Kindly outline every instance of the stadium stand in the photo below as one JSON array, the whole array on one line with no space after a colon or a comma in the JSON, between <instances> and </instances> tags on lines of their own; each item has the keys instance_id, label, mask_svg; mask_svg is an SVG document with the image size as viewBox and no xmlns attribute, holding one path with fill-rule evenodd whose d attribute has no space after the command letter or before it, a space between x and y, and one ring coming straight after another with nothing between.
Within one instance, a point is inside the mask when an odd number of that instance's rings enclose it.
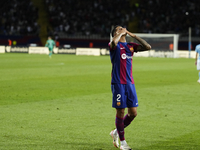
<instances>
[{"instance_id":1,"label":"stadium stand","mask_svg":"<svg viewBox=\"0 0 200 150\"><path fill-rule=\"evenodd\" d=\"M138 29L137 33L177 33L185 35L188 31L188 27L191 26L193 30L193 36L200 36L200 20L198 19L200 16L200 1L194 0L188 0L184 1L180 0L172 1L146 0L139 0L136 6L130 5L131 1L129 0L109 0L111 1L95 0L91 1L87 0L48 0L44 0L49 18L49 22L53 29L51 32L76 36L83 35L99 35L102 37L107 37L113 24L121 24L128 28L129 26L129 22L135 17L139 18L137 23ZM31 0L22 1L10 0L9 3L2 1L3 5L0 16L1 20L0 29L0 34L9 35L38 35L40 29L37 22L38 16L38 9L33 5Z\"/></svg>"},{"instance_id":2,"label":"stadium stand","mask_svg":"<svg viewBox=\"0 0 200 150\"><path fill-rule=\"evenodd\" d=\"M3 35L38 35L39 33L39 29L40 29L37 23L38 15L37 15L38 10L37 8L33 6L32 2L30 0L22 1L13 0L9 0L9 2L2 0L1 3L2 8L1 6L0 21L1 19L0 26L0 34Z\"/></svg>"},{"instance_id":3,"label":"stadium stand","mask_svg":"<svg viewBox=\"0 0 200 150\"><path fill-rule=\"evenodd\" d=\"M143 33L177 33L183 35L183 36L188 34L188 28L192 26L192 35L195 36L199 36L200 34L200 1L194 0L184 0L186 1L178 0L171 1L151 0L140 0L139 5L137 9L137 14L139 17L139 28L138 32Z\"/></svg>"},{"instance_id":4,"label":"stadium stand","mask_svg":"<svg viewBox=\"0 0 200 150\"><path fill-rule=\"evenodd\" d=\"M150 0L110 0L108 1L102 0L26 0L21 1L15 0L10 0L9 3L5 0L1 0L0 19L0 44L8 44L8 39L17 40L17 43L23 45L34 42L38 45L43 45L48 35L52 35L56 41L58 38L61 43L77 43L76 39L86 39L107 40L103 43L107 43L110 31L112 25L120 24L127 28L131 31L137 33L176 33L180 35L180 39L185 36L183 49L187 49L187 43L186 43L188 36L188 28L192 27L192 37L199 38L200 34L200 1L194 0L184 0L186 1L178 0L172 1ZM45 19L41 19L40 13L42 9L42 14L46 13ZM88 46L90 42L96 42L94 41L87 41L84 46ZM40 5L35 5L35 2L40 2ZM13 37L15 36L21 36L19 37ZM102 41L98 41L99 44ZM97 47L97 44L93 45ZM29 36L28 38L24 36ZM29 37L34 36L34 38Z\"/></svg>"},{"instance_id":5,"label":"stadium stand","mask_svg":"<svg viewBox=\"0 0 200 150\"><path fill-rule=\"evenodd\" d=\"M137 33L178 33L183 35L187 35L188 31L188 27L192 27L194 36L200 36L200 20L198 19L200 16L200 1L192 0L188 0L184 1L180 0L172 1L146 0L139 0L136 6L130 5L130 0L123 1L117 0L104 1L98 0L90 1L68 0L69 1L57 0L46 0L46 3L48 6L49 17L50 16L49 20L55 31L59 33L78 35L88 35L97 34L103 37L108 35L110 30L111 25L116 24L124 24L127 28L129 23L134 17L138 17L139 19L137 23L138 29Z\"/></svg>"},{"instance_id":6,"label":"stadium stand","mask_svg":"<svg viewBox=\"0 0 200 150\"><path fill-rule=\"evenodd\" d=\"M128 23L131 16L130 1L128 0L111 0L107 1L99 0L91 0L93 1L85 0L69 0L65 1L61 0L46 0L46 4L48 8L49 18L50 23L52 26L55 32L59 34L64 34L76 36L87 35L87 36L94 35L99 35L102 37L108 37L109 33L110 33L111 25L116 24L122 24L127 27L128 27Z\"/></svg>"}]
</instances>

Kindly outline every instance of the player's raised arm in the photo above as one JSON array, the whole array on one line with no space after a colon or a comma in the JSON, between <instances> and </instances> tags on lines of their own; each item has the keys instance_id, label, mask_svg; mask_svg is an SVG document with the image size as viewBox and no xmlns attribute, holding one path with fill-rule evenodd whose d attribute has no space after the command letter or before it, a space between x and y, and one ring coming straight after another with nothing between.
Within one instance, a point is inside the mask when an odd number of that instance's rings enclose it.
<instances>
[{"instance_id":1,"label":"player's raised arm","mask_svg":"<svg viewBox=\"0 0 200 150\"><path fill-rule=\"evenodd\" d=\"M136 39L136 40L140 42L141 46L140 44L137 48L137 51L143 51L150 50L151 49L151 45L149 44L143 39L128 31L127 30L127 34L131 36L131 37Z\"/></svg>"},{"instance_id":2,"label":"player's raised arm","mask_svg":"<svg viewBox=\"0 0 200 150\"><path fill-rule=\"evenodd\" d=\"M116 28L115 29L113 33L112 33L114 36L111 42L111 48L115 48L113 47L117 46L117 44L123 35L126 35L127 33L126 34L127 30L126 29L119 26Z\"/></svg>"}]
</instances>

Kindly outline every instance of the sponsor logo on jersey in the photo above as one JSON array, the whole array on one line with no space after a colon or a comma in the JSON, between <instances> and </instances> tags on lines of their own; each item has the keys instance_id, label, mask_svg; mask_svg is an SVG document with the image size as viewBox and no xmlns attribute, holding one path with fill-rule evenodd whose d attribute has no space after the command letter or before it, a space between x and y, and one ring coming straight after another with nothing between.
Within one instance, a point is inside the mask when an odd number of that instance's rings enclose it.
<instances>
[{"instance_id":1,"label":"sponsor logo on jersey","mask_svg":"<svg viewBox=\"0 0 200 150\"><path fill-rule=\"evenodd\" d=\"M133 56L129 56L124 53L121 55L122 60L123 59L132 59Z\"/></svg>"}]
</instances>

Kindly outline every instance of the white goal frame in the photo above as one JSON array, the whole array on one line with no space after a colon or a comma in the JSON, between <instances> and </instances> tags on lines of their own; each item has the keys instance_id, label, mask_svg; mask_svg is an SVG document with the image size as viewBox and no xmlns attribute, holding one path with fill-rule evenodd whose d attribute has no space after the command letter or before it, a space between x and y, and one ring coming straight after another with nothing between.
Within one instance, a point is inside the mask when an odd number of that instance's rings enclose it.
<instances>
[{"instance_id":1,"label":"white goal frame","mask_svg":"<svg viewBox=\"0 0 200 150\"><path fill-rule=\"evenodd\" d=\"M160 38L169 37L173 37L173 58L177 58L178 56L177 52L178 50L178 44L179 38L179 34L153 34L139 33L134 33L135 35L141 37L142 38L146 38L144 37L149 38ZM150 43L149 43L150 45L152 44ZM154 49L153 46L152 49ZM127 36L129 36L128 34Z\"/></svg>"}]
</instances>

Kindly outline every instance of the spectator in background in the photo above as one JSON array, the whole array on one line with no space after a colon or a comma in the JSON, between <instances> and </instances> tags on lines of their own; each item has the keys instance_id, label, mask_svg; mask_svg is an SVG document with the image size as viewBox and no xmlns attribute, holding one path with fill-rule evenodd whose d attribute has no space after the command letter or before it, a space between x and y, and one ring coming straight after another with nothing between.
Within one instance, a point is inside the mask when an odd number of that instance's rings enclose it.
<instances>
[{"instance_id":1,"label":"spectator in background","mask_svg":"<svg viewBox=\"0 0 200 150\"><path fill-rule=\"evenodd\" d=\"M12 42L9 38L8 40L8 45L11 46L12 46Z\"/></svg>"}]
</instances>

